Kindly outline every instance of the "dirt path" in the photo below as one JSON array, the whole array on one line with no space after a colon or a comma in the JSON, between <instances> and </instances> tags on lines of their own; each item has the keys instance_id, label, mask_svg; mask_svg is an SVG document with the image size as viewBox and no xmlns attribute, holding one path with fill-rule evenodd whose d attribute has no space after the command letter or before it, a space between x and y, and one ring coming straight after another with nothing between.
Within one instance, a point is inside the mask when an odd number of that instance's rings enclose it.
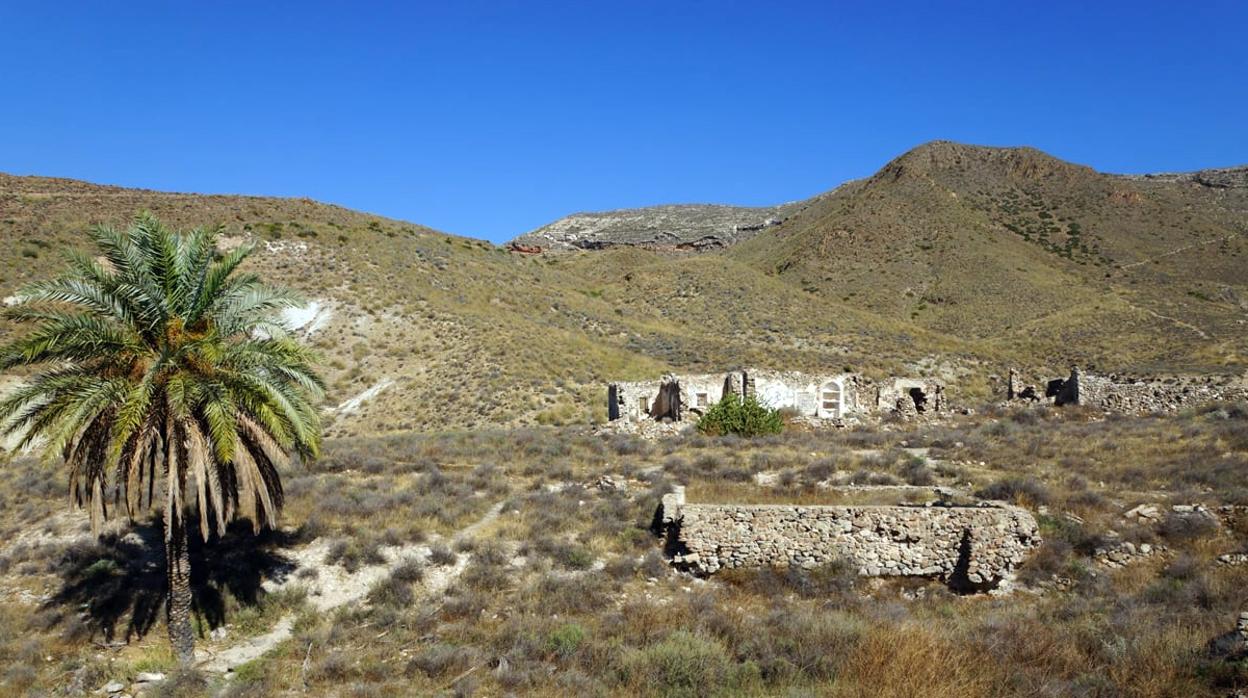
<instances>
[{"instance_id":1,"label":"dirt path","mask_svg":"<svg viewBox=\"0 0 1248 698\"><path fill-rule=\"evenodd\" d=\"M1211 339L1211 335L1195 325L1174 317L1164 315L1152 310L1145 308L1144 311L1157 318L1169 321L1173 323L1191 330L1195 332L1203 339Z\"/></svg>"},{"instance_id":2,"label":"dirt path","mask_svg":"<svg viewBox=\"0 0 1248 698\"><path fill-rule=\"evenodd\" d=\"M362 600L376 583L386 578L400 564L408 560L426 561L430 554L430 547L424 544L386 547L382 551L387 563L365 566L351 574L339 566L323 563L331 542L325 539L319 539L291 553L297 570L315 570L315 575L303 579L292 573L280 581L266 581L262 586L269 593L299 586L308 590L307 602L322 613ZM232 646L204 656L198 666L204 671L219 674L228 674L238 667L260 657L291 637L295 616L289 613L280 619L269 632L242 641ZM428 568L422 583L424 594L430 596L443 592L466 568L472 555L462 552L452 565ZM500 515L504 502L497 502L481 518L458 532L453 538L473 537Z\"/></svg>"},{"instance_id":3,"label":"dirt path","mask_svg":"<svg viewBox=\"0 0 1248 698\"><path fill-rule=\"evenodd\" d=\"M1120 269L1124 270L1144 265L1158 259L1175 255L1199 247L1221 242L1228 241L1233 238L1238 237L1238 234L1233 233L1222 237L1189 244L1174 249L1170 251L1129 264L1122 265Z\"/></svg>"}]
</instances>

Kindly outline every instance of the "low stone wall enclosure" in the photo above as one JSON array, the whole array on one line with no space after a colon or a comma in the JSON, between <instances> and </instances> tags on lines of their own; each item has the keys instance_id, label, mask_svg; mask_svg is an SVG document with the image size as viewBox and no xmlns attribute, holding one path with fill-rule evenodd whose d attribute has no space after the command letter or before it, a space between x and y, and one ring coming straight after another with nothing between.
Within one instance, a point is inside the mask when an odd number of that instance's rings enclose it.
<instances>
[{"instance_id":1,"label":"low stone wall enclosure","mask_svg":"<svg viewBox=\"0 0 1248 698\"><path fill-rule=\"evenodd\" d=\"M711 574L723 568L798 566L811 569L837 560L849 561L864 576L918 576L938 579L961 591L986 591L1011 578L1014 570L1041 541L1036 522L1028 511L998 501L963 507L938 503L919 505L807 506L787 505L686 504L683 487L663 497L657 521L661 522L674 563L700 574Z\"/></svg>"}]
</instances>

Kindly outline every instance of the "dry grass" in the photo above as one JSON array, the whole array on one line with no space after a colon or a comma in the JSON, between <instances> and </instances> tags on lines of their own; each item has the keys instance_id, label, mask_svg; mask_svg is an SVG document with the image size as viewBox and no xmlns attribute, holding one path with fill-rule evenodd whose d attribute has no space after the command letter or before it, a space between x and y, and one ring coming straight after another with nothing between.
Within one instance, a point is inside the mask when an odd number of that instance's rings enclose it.
<instances>
[{"instance_id":1,"label":"dry grass","mask_svg":"<svg viewBox=\"0 0 1248 698\"><path fill-rule=\"evenodd\" d=\"M232 599L224 610L237 638L259 630L279 613L297 613L295 637L237 675L228 695L320 694L395 695L450 693L485 695L779 695L908 696L1220 695L1248 685L1248 668L1205 651L1206 643L1227 631L1248 600L1248 569L1218 564L1215 555L1248 546L1242 526L1190 529L1128 525L1119 514L1140 502L1242 504L1246 412L1229 406L1172 417L1102 420L1080 413L1020 416L994 413L901 431L867 429L795 434L749 441L692 437L650 443L551 429L409 435L332 442L325 459L308 472L291 471L286 522L304 531L286 546L324 535L361 550L391 541L450 534L496 501L506 501L499 520L419 566L407 566L372 589L369 605L325 615L302 610L299 598ZM813 571L735 571L702 582L671 572L648 528L659 497L674 481L688 485L688 492L747 497L755 472L794 475L761 496L796 494L833 473L901 481L916 468L901 442L931 449L930 473L937 483L1009 491L1038 514L1046 542L1020 575L1033 585L1067 578L1070 588L998 598L959 598L938 585L906 580L873 583L837 566ZM60 606L47 611L8 599L0 603L0 679L8 693L45 690L82 676L88 690L137 667L170 668L160 627L118 652L112 668L93 659L99 628ZM59 488L37 486L61 474L25 463L0 471L1 523L9 531L25 531L62 505ZM3 585L54 589L63 581L58 567L37 564L53 552L4 555ZM1093 561L1092 552L1113 530L1126 540L1167 546L1168 553L1113 571ZM472 556L462 577L443 594L427 595L420 581L463 554ZM606 472L627 483L624 491L599 490L592 485Z\"/></svg>"},{"instance_id":2,"label":"dry grass","mask_svg":"<svg viewBox=\"0 0 1248 698\"><path fill-rule=\"evenodd\" d=\"M915 504L938 500L937 495L929 489L896 489L889 487L878 489L839 489L813 485L765 486L749 483L724 482L700 483L686 490L686 500L691 503L784 504L827 506L865 506Z\"/></svg>"}]
</instances>

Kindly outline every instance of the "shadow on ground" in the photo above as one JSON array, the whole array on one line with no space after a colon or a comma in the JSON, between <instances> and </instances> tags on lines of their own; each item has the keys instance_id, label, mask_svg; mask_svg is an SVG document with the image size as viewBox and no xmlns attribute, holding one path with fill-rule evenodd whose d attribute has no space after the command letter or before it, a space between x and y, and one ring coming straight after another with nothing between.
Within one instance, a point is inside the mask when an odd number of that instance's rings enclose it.
<instances>
[{"instance_id":1,"label":"shadow on ground","mask_svg":"<svg viewBox=\"0 0 1248 698\"><path fill-rule=\"evenodd\" d=\"M52 566L62 581L62 587L44 606L46 612L71 621L70 626L94 636L99 632L105 642L126 641L145 635L163 616L166 586L162 525L155 524L138 525L124 535L107 535L94 542L78 544L65 549ZM295 535L274 530L253 534L249 522L239 522L224 535L205 543L193 535L190 552L195 613L206 627L215 628L226 622L227 594L244 606L258 604L263 579L282 579L293 571L295 563L282 552L297 543Z\"/></svg>"}]
</instances>

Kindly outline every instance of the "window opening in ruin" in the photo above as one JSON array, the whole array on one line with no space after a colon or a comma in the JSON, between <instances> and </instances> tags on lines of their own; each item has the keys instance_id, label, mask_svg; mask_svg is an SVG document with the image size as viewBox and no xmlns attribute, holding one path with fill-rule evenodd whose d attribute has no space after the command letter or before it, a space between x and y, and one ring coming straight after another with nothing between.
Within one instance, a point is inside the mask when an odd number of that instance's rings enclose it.
<instances>
[{"instance_id":1,"label":"window opening in ruin","mask_svg":"<svg viewBox=\"0 0 1248 698\"><path fill-rule=\"evenodd\" d=\"M840 411L842 394L840 385L834 381L826 383L822 388L821 393L821 402L823 411L839 415Z\"/></svg>"},{"instance_id":2,"label":"window opening in ruin","mask_svg":"<svg viewBox=\"0 0 1248 698\"><path fill-rule=\"evenodd\" d=\"M650 410L649 401L645 396L639 398L639 405L642 413L649 413Z\"/></svg>"},{"instance_id":3,"label":"window opening in ruin","mask_svg":"<svg viewBox=\"0 0 1248 698\"><path fill-rule=\"evenodd\" d=\"M702 392L696 394L696 407L707 407L709 404L709 397L708 393Z\"/></svg>"},{"instance_id":4,"label":"window opening in ruin","mask_svg":"<svg viewBox=\"0 0 1248 698\"><path fill-rule=\"evenodd\" d=\"M668 382L661 385L658 393L653 401L650 415L654 420L680 421L682 416L682 409L681 390L679 384L675 382Z\"/></svg>"},{"instance_id":5,"label":"window opening in ruin","mask_svg":"<svg viewBox=\"0 0 1248 698\"><path fill-rule=\"evenodd\" d=\"M928 399L922 388L915 387L909 390L909 394L914 404L916 411L921 413L925 412Z\"/></svg>"},{"instance_id":6,"label":"window opening in ruin","mask_svg":"<svg viewBox=\"0 0 1248 698\"><path fill-rule=\"evenodd\" d=\"M1066 381L1063 379L1059 378L1048 381L1046 385L1045 397L1054 398L1060 395L1064 388Z\"/></svg>"}]
</instances>

